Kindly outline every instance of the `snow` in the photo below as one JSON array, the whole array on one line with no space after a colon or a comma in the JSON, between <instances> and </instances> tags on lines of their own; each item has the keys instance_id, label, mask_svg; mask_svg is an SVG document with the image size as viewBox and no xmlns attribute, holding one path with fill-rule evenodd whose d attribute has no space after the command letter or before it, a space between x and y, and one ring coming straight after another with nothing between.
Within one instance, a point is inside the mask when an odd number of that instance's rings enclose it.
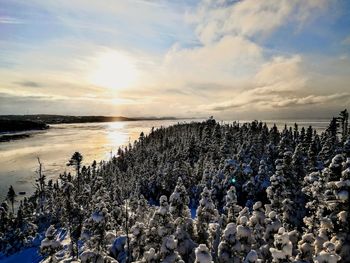
<instances>
[{"instance_id":1,"label":"snow","mask_svg":"<svg viewBox=\"0 0 350 263\"><path fill-rule=\"evenodd\" d=\"M225 238L226 239L230 239L230 237L235 235L237 231L236 230L236 225L233 223L229 223L226 227L224 231L223 235Z\"/></svg>"},{"instance_id":2,"label":"snow","mask_svg":"<svg viewBox=\"0 0 350 263\"><path fill-rule=\"evenodd\" d=\"M258 255L256 251L255 250L251 250L247 255L243 263L249 263L256 262L258 259Z\"/></svg>"},{"instance_id":3,"label":"snow","mask_svg":"<svg viewBox=\"0 0 350 263\"><path fill-rule=\"evenodd\" d=\"M195 207L191 207L190 210L191 214L191 218L194 219L196 218L197 214L196 215L197 208Z\"/></svg>"},{"instance_id":4,"label":"snow","mask_svg":"<svg viewBox=\"0 0 350 263\"><path fill-rule=\"evenodd\" d=\"M124 247L127 241L127 237L124 235L117 237L114 242L110 248L110 251L114 257L115 258L120 262L125 262L127 257Z\"/></svg>"},{"instance_id":5,"label":"snow","mask_svg":"<svg viewBox=\"0 0 350 263\"><path fill-rule=\"evenodd\" d=\"M344 190L343 190L337 193L338 200L339 198L342 202L346 202L349 198L349 194L348 191Z\"/></svg>"},{"instance_id":6,"label":"snow","mask_svg":"<svg viewBox=\"0 0 350 263\"><path fill-rule=\"evenodd\" d=\"M82 263L91 262L94 257L96 256L96 254L90 250L85 250L80 256L81 261Z\"/></svg>"},{"instance_id":7,"label":"snow","mask_svg":"<svg viewBox=\"0 0 350 263\"><path fill-rule=\"evenodd\" d=\"M92 220L97 223L99 223L103 221L104 219L104 217L102 213L100 212L94 212L91 216Z\"/></svg>"},{"instance_id":8,"label":"snow","mask_svg":"<svg viewBox=\"0 0 350 263\"><path fill-rule=\"evenodd\" d=\"M8 257L4 258L5 257L0 257L0 262L3 263L37 263L41 261L42 260L42 256L38 253L38 248L29 248L23 250Z\"/></svg>"},{"instance_id":9,"label":"snow","mask_svg":"<svg viewBox=\"0 0 350 263\"><path fill-rule=\"evenodd\" d=\"M195 249L196 261L194 262L199 263L212 263L212 257L209 251L209 250L205 244L201 244Z\"/></svg>"}]
</instances>

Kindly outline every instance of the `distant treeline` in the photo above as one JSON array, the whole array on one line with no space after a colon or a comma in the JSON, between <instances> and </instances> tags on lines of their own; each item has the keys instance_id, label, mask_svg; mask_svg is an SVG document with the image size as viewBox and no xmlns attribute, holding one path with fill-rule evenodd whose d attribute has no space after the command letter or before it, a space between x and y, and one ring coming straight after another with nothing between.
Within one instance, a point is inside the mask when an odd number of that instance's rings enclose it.
<instances>
[{"instance_id":1,"label":"distant treeline","mask_svg":"<svg viewBox=\"0 0 350 263\"><path fill-rule=\"evenodd\" d=\"M126 121L150 120L162 120L177 119L174 117L165 117L161 118L151 117L141 118L143 117L137 118L132 118L120 116L77 116L55 115L51 115L42 114L38 115L1 115L0 120L23 121L28 121L45 123L49 124L70 123L77 123L100 122Z\"/></svg>"},{"instance_id":2,"label":"distant treeline","mask_svg":"<svg viewBox=\"0 0 350 263\"><path fill-rule=\"evenodd\" d=\"M50 127L48 125L43 122L38 122L26 120L16 120L4 119L0 119L0 132L16 132L32 130L42 130L47 129Z\"/></svg>"}]
</instances>

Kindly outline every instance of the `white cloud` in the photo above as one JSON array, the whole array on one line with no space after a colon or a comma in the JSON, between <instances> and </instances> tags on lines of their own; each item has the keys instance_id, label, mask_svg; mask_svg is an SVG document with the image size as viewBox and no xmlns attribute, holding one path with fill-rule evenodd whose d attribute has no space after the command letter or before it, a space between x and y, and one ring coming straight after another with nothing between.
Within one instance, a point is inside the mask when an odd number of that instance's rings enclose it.
<instances>
[{"instance_id":1,"label":"white cloud","mask_svg":"<svg viewBox=\"0 0 350 263\"><path fill-rule=\"evenodd\" d=\"M259 72L256 74L255 79L257 87L255 94L260 94L283 91L294 91L304 87L306 80L306 78L302 72L301 66L302 62L302 59L300 55L295 55L289 58L279 56L274 58L270 61L263 65Z\"/></svg>"},{"instance_id":2,"label":"white cloud","mask_svg":"<svg viewBox=\"0 0 350 263\"><path fill-rule=\"evenodd\" d=\"M21 24L26 23L22 20L17 18L6 16L0 16L0 24Z\"/></svg>"},{"instance_id":3,"label":"white cloud","mask_svg":"<svg viewBox=\"0 0 350 263\"><path fill-rule=\"evenodd\" d=\"M240 37L227 36L214 43L203 46L182 49L175 46L167 53L162 67L162 71L167 79L173 81L173 80L191 83L204 83L213 82L226 84L247 74L254 70L256 63L262 60L262 51L260 47L254 43L244 38Z\"/></svg>"},{"instance_id":4,"label":"white cloud","mask_svg":"<svg viewBox=\"0 0 350 263\"><path fill-rule=\"evenodd\" d=\"M299 56L291 57L275 57L269 62L263 65L254 77L252 82L253 88L238 93L233 99L207 105L202 105L201 109L207 112L214 111L219 112L237 110L258 110L263 111L270 110L275 110L279 108L288 108L304 106L308 107L312 105L318 105L334 103L338 103L342 105L348 101L350 97L350 93L346 92L340 93L330 93L322 95L316 95L308 92L308 85L312 85L307 78L307 74L303 72L302 67L303 59Z\"/></svg>"},{"instance_id":5,"label":"white cloud","mask_svg":"<svg viewBox=\"0 0 350 263\"><path fill-rule=\"evenodd\" d=\"M322 95L316 95L312 94L305 97L280 98L277 100L269 102L266 104L270 107L289 107L294 106L305 105L310 106L308 105L323 104L328 103L336 101L341 101L348 100L350 97L350 93L334 93L336 94Z\"/></svg>"},{"instance_id":6,"label":"white cloud","mask_svg":"<svg viewBox=\"0 0 350 263\"><path fill-rule=\"evenodd\" d=\"M249 37L259 34L267 34L271 32L289 21L300 24L304 23L318 13L315 11L324 10L333 1L321 0L265 0L261 1L257 0L232 1L226 0L221 1L211 0L204 0L200 5L196 14L191 14L191 21L197 23L197 27L196 31L199 38L203 43L209 43L215 41L223 36L228 34L241 35Z\"/></svg>"}]
</instances>

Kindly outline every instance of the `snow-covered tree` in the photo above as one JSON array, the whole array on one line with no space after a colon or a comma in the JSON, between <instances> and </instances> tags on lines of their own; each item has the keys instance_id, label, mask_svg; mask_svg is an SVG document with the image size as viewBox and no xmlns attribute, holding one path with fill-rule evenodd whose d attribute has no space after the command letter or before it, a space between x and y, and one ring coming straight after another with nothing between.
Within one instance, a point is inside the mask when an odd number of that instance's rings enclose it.
<instances>
[{"instance_id":1,"label":"snow-covered tree","mask_svg":"<svg viewBox=\"0 0 350 263\"><path fill-rule=\"evenodd\" d=\"M196 212L197 215L196 226L198 238L198 243L201 243L208 244L209 233L208 232L209 224L217 222L219 215L217 210L211 197L211 193L206 186L201 194L201 199L199 203L199 205Z\"/></svg>"},{"instance_id":2,"label":"snow-covered tree","mask_svg":"<svg viewBox=\"0 0 350 263\"><path fill-rule=\"evenodd\" d=\"M238 205L237 206L237 201L236 188L233 186L231 186L229 190L227 192L225 198L226 203L224 207L224 211L227 217L226 219L227 223L236 223L236 221L239 211L241 211L242 207Z\"/></svg>"},{"instance_id":3,"label":"snow-covered tree","mask_svg":"<svg viewBox=\"0 0 350 263\"><path fill-rule=\"evenodd\" d=\"M196 255L195 263L213 263L212 258L212 257L209 250L205 244L200 244L195 250L195 257Z\"/></svg>"},{"instance_id":4,"label":"snow-covered tree","mask_svg":"<svg viewBox=\"0 0 350 263\"><path fill-rule=\"evenodd\" d=\"M189 201L189 197L188 197L186 189L182 181L182 177L179 177L175 188L169 199L170 203L170 206L169 210L173 217L175 219L179 217L190 217L190 212L188 207Z\"/></svg>"},{"instance_id":5,"label":"snow-covered tree","mask_svg":"<svg viewBox=\"0 0 350 263\"><path fill-rule=\"evenodd\" d=\"M274 235L274 240L273 247L269 248L272 255L273 261L274 262L280 263L285 262L291 262L292 260L293 245L289 238L288 234L282 226L278 231L278 233Z\"/></svg>"},{"instance_id":6,"label":"snow-covered tree","mask_svg":"<svg viewBox=\"0 0 350 263\"><path fill-rule=\"evenodd\" d=\"M40 246L40 250L42 254L47 255L50 257L50 262L55 262L56 260L54 256L54 255L62 246L61 242L58 239L56 235L56 230L52 224L46 231L45 233L45 237L42 241Z\"/></svg>"},{"instance_id":7,"label":"snow-covered tree","mask_svg":"<svg viewBox=\"0 0 350 263\"><path fill-rule=\"evenodd\" d=\"M166 196L160 196L160 205L158 209L154 213L151 219L146 233L147 237L147 241L146 249L154 248L157 252L160 248L164 237L168 236L174 233L175 227L173 222L173 218L170 212L169 213L169 208L168 201Z\"/></svg>"},{"instance_id":8,"label":"snow-covered tree","mask_svg":"<svg viewBox=\"0 0 350 263\"><path fill-rule=\"evenodd\" d=\"M236 225L233 223L229 223L226 227L223 233L220 244L219 243L218 259L220 263L236 262L240 262L241 260L240 254L241 250L241 244L237 238L237 234Z\"/></svg>"},{"instance_id":9,"label":"snow-covered tree","mask_svg":"<svg viewBox=\"0 0 350 263\"><path fill-rule=\"evenodd\" d=\"M171 235L164 238L162 244L160 251L160 258L161 262L168 263L183 262L180 255L179 254L176 250L177 246L177 241L173 235Z\"/></svg>"}]
</instances>

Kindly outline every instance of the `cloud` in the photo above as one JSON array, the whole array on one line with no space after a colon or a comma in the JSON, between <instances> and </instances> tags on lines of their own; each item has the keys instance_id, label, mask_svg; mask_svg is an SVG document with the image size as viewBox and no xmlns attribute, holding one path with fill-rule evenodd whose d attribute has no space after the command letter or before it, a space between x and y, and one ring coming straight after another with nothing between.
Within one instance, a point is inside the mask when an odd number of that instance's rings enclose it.
<instances>
[{"instance_id":1,"label":"cloud","mask_svg":"<svg viewBox=\"0 0 350 263\"><path fill-rule=\"evenodd\" d=\"M287 107L305 105L309 106L314 105L323 104L333 102L340 102L348 100L350 97L350 93L334 93L336 94L324 95L316 95L312 94L305 97L283 98L279 98L279 99L275 101L267 102L267 105L271 107Z\"/></svg>"},{"instance_id":2,"label":"cloud","mask_svg":"<svg viewBox=\"0 0 350 263\"><path fill-rule=\"evenodd\" d=\"M261 61L262 55L262 49L253 42L241 37L227 36L212 44L196 47L186 48L182 48L176 45L166 54L164 62L162 65L162 71L167 79L182 80L186 82L199 83L206 83L216 81L220 83L226 83L229 81L233 81L254 68L257 61Z\"/></svg>"},{"instance_id":3,"label":"cloud","mask_svg":"<svg viewBox=\"0 0 350 263\"><path fill-rule=\"evenodd\" d=\"M350 97L350 93L346 92L340 93L333 93L322 95L311 94L307 91L310 84L306 75L302 69L302 58L298 55L290 57L275 57L269 62L264 64L256 74L253 79L252 83L253 87L250 89L242 91L236 94L233 99L207 105L202 105L201 108L206 111L212 111L219 112L233 110L275 110L279 108L292 108L298 106L308 106L335 103L341 105L346 104Z\"/></svg>"},{"instance_id":4,"label":"cloud","mask_svg":"<svg viewBox=\"0 0 350 263\"><path fill-rule=\"evenodd\" d=\"M14 114L18 113L31 114L37 114L41 113L46 114L54 114L99 115L113 115L116 107L118 109L131 102L124 99L115 99L111 100L111 98L92 97L86 96L82 97L76 96L72 97L66 96L22 95L16 95L0 92L0 110L1 114ZM14 108L20 109L20 112L14 112ZM82 112L82 108L84 108L85 112Z\"/></svg>"},{"instance_id":5,"label":"cloud","mask_svg":"<svg viewBox=\"0 0 350 263\"><path fill-rule=\"evenodd\" d=\"M26 23L22 20L14 17L4 16L0 16L0 24L23 24Z\"/></svg>"},{"instance_id":6,"label":"cloud","mask_svg":"<svg viewBox=\"0 0 350 263\"><path fill-rule=\"evenodd\" d=\"M42 84L39 83L34 81L21 81L17 82L14 82L14 84L16 84L20 86L27 87L34 87L32 88L42 87Z\"/></svg>"},{"instance_id":7,"label":"cloud","mask_svg":"<svg viewBox=\"0 0 350 263\"><path fill-rule=\"evenodd\" d=\"M261 110L281 108L287 108L299 106L308 106L326 104L330 103L335 102L342 104L347 101L348 101L350 97L350 93L335 93L337 94L322 95L318 95L312 94L305 97L284 97L276 94L268 96L260 97L251 97L241 101L238 100L234 101L228 101L220 103L210 105L206 110L219 111L217 112L238 109L245 110L249 108L252 109L261 109Z\"/></svg>"},{"instance_id":8,"label":"cloud","mask_svg":"<svg viewBox=\"0 0 350 263\"><path fill-rule=\"evenodd\" d=\"M273 92L295 91L305 86L306 76L302 72L301 66L302 64L302 59L300 55L295 55L291 57L283 57L281 56L273 57L272 60L264 64L256 75L255 78L256 85L259 87L255 89L255 94L265 94Z\"/></svg>"},{"instance_id":9,"label":"cloud","mask_svg":"<svg viewBox=\"0 0 350 263\"><path fill-rule=\"evenodd\" d=\"M270 0L258 1L254 0L236 1L224 0L220 1L212 0L204 0L199 6L197 13L190 15L190 21L197 23L196 32L202 43L210 43L228 34L250 37L257 35L264 35L269 33L288 22L296 23L300 25L304 23L318 13L317 11L324 10L333 1L321 0Z\"/></svg>"}]
</instances>

